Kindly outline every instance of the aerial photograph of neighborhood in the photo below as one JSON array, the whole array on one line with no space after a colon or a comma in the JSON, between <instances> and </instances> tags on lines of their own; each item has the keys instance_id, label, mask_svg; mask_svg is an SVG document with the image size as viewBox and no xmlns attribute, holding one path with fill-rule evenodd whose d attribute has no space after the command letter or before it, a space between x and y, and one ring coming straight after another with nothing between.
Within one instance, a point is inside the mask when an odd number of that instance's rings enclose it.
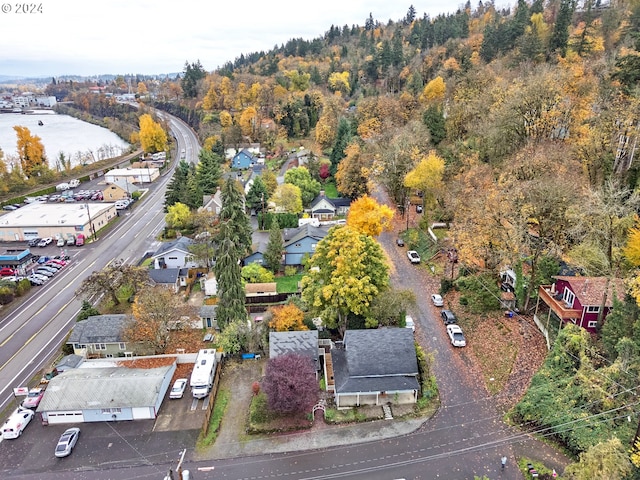
<instances>
[{"instance_id":1,"label":"aerial photograph of neighborhood","mask_svg":"<svg viewBox=\"0 0 640 480\"><path fill-rule=\"evenodd\" d=\"M0 478L10 480L337 480L640 480L640 158L634 158L640 137L640 0L518 0L513 3L426 1L403 6L380 0L309 5L281 0L271 4L249 0L246 5L181 5L117 0L94 11L78 0L0 5L0 30L15 41L0 48Z\"/></svg>"}]
</instances>

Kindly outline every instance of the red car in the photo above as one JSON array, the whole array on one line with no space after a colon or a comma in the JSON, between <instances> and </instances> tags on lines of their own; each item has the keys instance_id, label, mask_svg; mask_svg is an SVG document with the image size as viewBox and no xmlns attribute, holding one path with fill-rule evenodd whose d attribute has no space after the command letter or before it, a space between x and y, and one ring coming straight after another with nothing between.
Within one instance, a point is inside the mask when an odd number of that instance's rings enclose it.
<instances>
[{"instance_id":1,"label":"red car","mask_svg":"<svg viewBox=\"0 0 640 480\"><path fill-rule=\"evenodd\" d=\"M12 276L16 275L17 271L11 268L5 267L0 269L0 276Z\"/></svg>"},{"instance_id":2,"label":"red car","mask_svg":"<svg viewBox=\"0 0 640 480\"><path fill-rule=\"evenodd\" d=\"M36 409L42 399L44 392L44 388L32 388L25 399L22 403L22 407L32 409Z\"/></svg>"}]
</instances>

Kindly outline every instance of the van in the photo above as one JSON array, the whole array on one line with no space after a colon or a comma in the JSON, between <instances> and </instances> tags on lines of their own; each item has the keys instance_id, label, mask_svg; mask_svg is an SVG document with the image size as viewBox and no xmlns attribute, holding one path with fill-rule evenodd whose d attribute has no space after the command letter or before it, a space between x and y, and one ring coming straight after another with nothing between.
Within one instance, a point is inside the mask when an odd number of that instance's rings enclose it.
<instances>
[{"instance_id":1,"label":"van","mask_svg":"<svg viewBox=\"0 0 640 480\"><path fill-rule=\"evenodd\" d=\"M33 410L19 407L14 412L7 420L2 427L2 439L14 439L20 436L35 414Z\"/></svg>"},{"instance_id":2,"label":"van","mask_svg":"<svg viewBox=\"0 0 640 480\"><path fill-rule=\"evenodd\" d=\"M67 234L67 238L66 245L68 246L72 246L76 244L76 239L75 235L71 234Z\"/></svg>"},{"instance_id":3,"label":"van","mask_svg":"<svg viewBox=\"0 0 640 480\"><path fill-rule=\"evenodd\" d=\"M65 191L70 189L71 188L69 184L67 183L62 183L57 185L56 186L56 190L59 191Z\"/></svg>"},{"instance_id":4,"label":"van","mask_svg":"<svg viewBox=\"0 0 640 480\"><path fill-rule=\"evenodd\" d=\"M74 179L68 182L70 188L76 188L80 185L80 181L78 179Z\"/></svg>"},{"instance_id":5,"label":"van","mask_svg":"<svg viewBox=\"0 0 640 480\"><path fill-rule=\"evenodd\" d=\"M78 246L83 246L85 242L85 236L82 234L78 234L76 238L75 245Z\"/></svg>"},{"instance_id":6,"label":"van","mask_svg":"<svg viewBox=\"0 0 640 480\"><path fill-rule=\"evenodd\" d=\"M126 209L129 203L128 202L128 201L123 200L119 200L115 202L115 207L117 210L121 210Z\"/></svg>"}]
</instances>

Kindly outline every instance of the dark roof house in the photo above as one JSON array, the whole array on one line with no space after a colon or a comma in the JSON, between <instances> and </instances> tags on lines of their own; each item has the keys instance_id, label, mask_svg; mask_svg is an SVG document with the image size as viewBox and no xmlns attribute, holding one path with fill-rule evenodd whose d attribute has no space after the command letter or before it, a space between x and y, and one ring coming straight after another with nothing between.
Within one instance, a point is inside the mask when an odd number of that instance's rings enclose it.
<instances>
[{"instance_id":1,"label":"dark roof house","mask_svg":"<svg viewBox=\"0 0 640 480\"><path fill-rule=\"evenodd\" d=\"M350 198L330 198L326 196L324 191L321 191L317 197L311 202L310 209L311 218L317 218L322 221L325 220L330 220L337 216L346 216L349 210L351 202Z\"/></svg>"},{"instance_id":2,"label":"dark roof house","mask_svg":"<svg viewBox=\"0 0 640 480\"><path fill-rule=\"evenodd\" d=\"M284 245L283 243L284 253L285 265L301 265L305 255L312 256L315 252L317 244L328 234L327 228L315 227L310 224L306 224L295 229L285 229L284 234Z\"/></svg>"},{"instance_id":3,"label":"dark roof house","mask_svg":"<svg viewBox=\"0 0 640 480\"><path fill-rule=\"evenodd\" d=\"M91 316L86 319L75 323L66 343L73 346L74 354L84 357L103 357L124 356L129 347L125 342L122 333L126 324L133 318L129 315L123 314L117 314L113 315L101 315Z\"/></svg>"},{"instance_id":4,"label":"dark roof house","mask_svg":"<svg viewBox=\"0 0 640 480\"><path fill-rule=\"evenodd\" d=\"M331 353L335 385L334 397L337 408L365 405L380 405L390 403L415 403L418 397L419 385L419 374L413 332L406 328L382 328L378 329L354 330L346 330L342 348L332 348Z\"/></svg>"},{"instance_id":5,"label":"dark roof house","mask_svg":"<svg viewBox=\"0 0 640 480\"><path fill-rule=\"evenodd\" d=\"M274 358L284 355L293 353L302 355L311 358L319 371L320 368L318 344L318 330L308 330L306 331L296 331L274 332L269 332L269 357Z\"/></svg>"}]
</instances>

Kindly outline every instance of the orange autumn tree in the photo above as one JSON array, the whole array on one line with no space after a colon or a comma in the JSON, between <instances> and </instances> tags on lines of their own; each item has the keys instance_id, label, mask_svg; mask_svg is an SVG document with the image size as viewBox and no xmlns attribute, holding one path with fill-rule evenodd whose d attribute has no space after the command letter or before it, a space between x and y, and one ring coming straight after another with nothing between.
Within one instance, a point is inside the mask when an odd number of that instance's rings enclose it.
<instances>
[{"instance_id":1,"label":"orange autumn tree","mask_svg":"<svg viewBox=\"0 0 640 480\"><path fill-rule=\"evenodd\" d=\"M373 237L377 236L383 231L389 231L392 227L391 223L394 213L387 205L380 205L374 198L364 195L351 203L347 219L347 224L359 232Z\"/></svg>"},{"instance_id":2,"label":"orange autumn tree","mask_svg":"<svg viewBox=\"0 0 640 480\"><path fill-rule=\"evenodd\" d=\"M288 331L295 331L308 330L308 327L303 323L304 317L304 313L294 303L272 308L271 311L273 315L272 319L269 324L269 327L279 332Z\"/></svg>"}]
</instances>

